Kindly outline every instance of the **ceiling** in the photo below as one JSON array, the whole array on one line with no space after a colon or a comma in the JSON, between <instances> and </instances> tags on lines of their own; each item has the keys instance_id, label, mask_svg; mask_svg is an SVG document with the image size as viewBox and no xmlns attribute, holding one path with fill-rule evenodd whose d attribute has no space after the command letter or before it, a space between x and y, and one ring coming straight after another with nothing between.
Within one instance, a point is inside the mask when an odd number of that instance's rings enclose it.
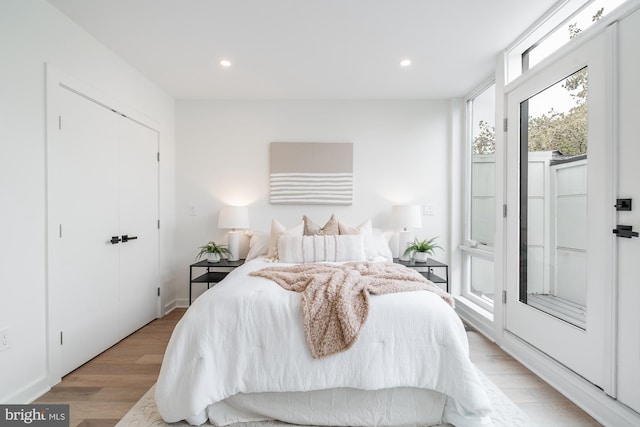
<instances>
[{"instance_id":1,"label":"ceiling","mask_svg":"<svg viewBox=\"0 0 640 427\"><path fill-rule=\"evenodd\" d=\"M465 96L494 71L498 54L556 2L556 0L378 0L47 0L122 58L175 98L262 99L421 99ZM410 59L413 63L406 68L399 65L402 59ZM219 65L222 58L231 61L232 65L226 68Z\"/></svg>"}]
</instances>

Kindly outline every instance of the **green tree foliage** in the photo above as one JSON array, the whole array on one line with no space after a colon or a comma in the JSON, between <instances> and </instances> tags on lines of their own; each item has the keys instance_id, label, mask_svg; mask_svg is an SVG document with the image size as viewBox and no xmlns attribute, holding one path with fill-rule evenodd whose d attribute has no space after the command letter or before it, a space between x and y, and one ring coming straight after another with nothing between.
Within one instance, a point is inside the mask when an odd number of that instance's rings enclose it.
<instances>
[{"instance_id":1,"label":"green tree foliage","mask_svg":"<svg viewBox=\"0 0 640 427\"><path fill-rule=\"evenodd\" d=\"M559 112L552 110L537 117L529 117L529 151L558 151L563 154L568 155L575 155L586 154L587 146L587 105L586 99L565 113Z\"/></svg>"},{"instance_id":2,"label":"green tree foliage","mask_svg":"<svg viewBox=\"0 0 640 427\"><path fill-rule=\"evenodd\" d=\"M481 120L479 123L479 129L480 131L477 136L475 136L472 148L473 150L473 154L493 154L495 151L495 127L490 126L488 122Z\"/></svg>"},{"instance_id":3,"label":"green tree foliage","mask_svg":"<svg viewBox=\"0 0 640 427\"><path fill-rule=\"evenodd\" d=\"M574 155L587 154L587 115L588 71L586 67L569 76L563 83L562 87L567 90L576 103L568 112L559 112L552 109L547 113L534 117L530 116L528 133L529 141L529 151L558 151L566 155ZM473 139L473 154L491 154L495 152L495 128L484 121L479 121L479 132ZM582 30L575 23L568 26L569 36L573 40ZM600 8L592 18L594 22L602 17L604 9Z\"/></svg>"},{"instance_id":4,"label":"green tree foliage","mask_svg":"<svg viewBox=\"0 0 640 427\"><path fill-rule=\"evenodd\" d=\"M576 103L567 113L557 112L552 109L546 114L536 117L529 117L529 151L550 151L555 150L567 155L587 154L587 119L588 71L586 67L569 76L563 83L562 87L567 90ZM582 31L575 23L568 26L570 40L574 38ZM600 8L592 18L592 23L598 20L603 16L604 8Z\"/></svg>"},{"instance_id":5,"label":"green tree foliage","mask_svg":"<svg viewBox=\"0 0 640 427\"><path fill-rule=\"evenodd\" d=\"M547 113L535 117L529 116L529 151L557 151L566 155L572 155L587 154L587 113L588 73L586 67L571 75L563 82L562 87L567 90L577 104L566 112L559 112L552 109Z\"/></svg>"}]
</instances>

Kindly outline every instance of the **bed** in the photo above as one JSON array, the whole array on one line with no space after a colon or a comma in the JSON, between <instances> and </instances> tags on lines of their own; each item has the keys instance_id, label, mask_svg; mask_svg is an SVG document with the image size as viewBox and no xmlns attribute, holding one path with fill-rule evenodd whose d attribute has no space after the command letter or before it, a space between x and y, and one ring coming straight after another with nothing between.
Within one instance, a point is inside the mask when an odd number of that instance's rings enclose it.
<instances>
[{"instance_id":1,"label":"bed","mask_svg":"<svg viewBox=\"0 0 640 427\"><path fill-rule=\"evenodd\" d=\"M369 425L435 425L446 422L459 426L492 426L489 416L491 408L475 368L469 361L467 340L463 325L453 309L436 293L425 291L398 292L371 296L368 300L368 315L356 339L349 348L323 357L313 357L303 319L300 293L287 290L272 280L252 275L274 266L272 258L254 257L232 272L221 282L197 298L175 328L165 354L155 393L158 411L166 422L186 420L191 424L229 425L235 423L273 420L302 425L348 426ZM365 257L355 261L369 264L389 262L385 258ZM301 264L281 259L277 266L287 267ZM340 266L354 260L339 260L322 264ZM316 253L318 239L314 239L308 248ZM280 245L286 239L276 238L282 254L287 248ZM301 240L293 239L292 246L301 247ZM358 246L357 239L349 244Z\"/></svg>"}]
</instances>

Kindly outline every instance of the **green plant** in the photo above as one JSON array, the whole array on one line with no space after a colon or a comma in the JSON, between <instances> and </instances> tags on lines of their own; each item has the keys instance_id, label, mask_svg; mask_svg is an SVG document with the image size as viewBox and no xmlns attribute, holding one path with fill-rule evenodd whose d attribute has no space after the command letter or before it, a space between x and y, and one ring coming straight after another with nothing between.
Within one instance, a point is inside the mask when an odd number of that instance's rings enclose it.
<instances>
[{"instance_id":1,"label":"green plant","mask_svg":"<svg viewBox=\"0 0 640 427\"><path fill-rule=\"evenodd\" d=\"M438 245L434 243L437 238L438 237L434 237L430 239L418 240L416 237L410 246L407 247L403 254L403 257L411 256L416 252L423 252L428 254L433 255L436 249L443 249Z\"/></svg>"},{"instance_id":2,"label":"green plant","mask_svg":"<svg viewBox=\"0 0 640 427\"><path fill-rule=\"evenodd\" d=\"M195 259L199 259L205 255L210 254L218 254L222 257L227 256L231 253L227 248L217 244L213 241L209 241L206 245L199 247L200 251L197 255Z\"/></svg>"}]
</instances>

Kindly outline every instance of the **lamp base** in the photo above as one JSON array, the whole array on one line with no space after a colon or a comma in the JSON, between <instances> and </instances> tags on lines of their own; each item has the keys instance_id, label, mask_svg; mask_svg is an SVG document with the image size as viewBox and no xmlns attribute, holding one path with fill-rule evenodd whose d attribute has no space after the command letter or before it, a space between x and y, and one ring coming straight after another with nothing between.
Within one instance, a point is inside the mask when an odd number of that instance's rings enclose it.
<instances>
[{"instance_id":1,"label":"lamp base","mask_svg":"<svg viewBox=\"0 0 640 427\"><path fill-rule=\"evenodd\" d=\"M406 231L400 231L398 237L398 247L399 249L398 258L403 261L407 261L411 258L403 256L404 252L411 242L412 238L412 232L404 230Z\"/></svg>"},{"instance_id":2,"label":"lamp base","mask_svg":"<svg viewBox=\"0 0 640 427\"><path fill-rule=\"evenodd\" d=\"M235 231L230 231L228 234L228 249L230 253L228 257L229 261L239 261L239 246L240 236L239 232Z\"/></svg>"}]
</instances>

